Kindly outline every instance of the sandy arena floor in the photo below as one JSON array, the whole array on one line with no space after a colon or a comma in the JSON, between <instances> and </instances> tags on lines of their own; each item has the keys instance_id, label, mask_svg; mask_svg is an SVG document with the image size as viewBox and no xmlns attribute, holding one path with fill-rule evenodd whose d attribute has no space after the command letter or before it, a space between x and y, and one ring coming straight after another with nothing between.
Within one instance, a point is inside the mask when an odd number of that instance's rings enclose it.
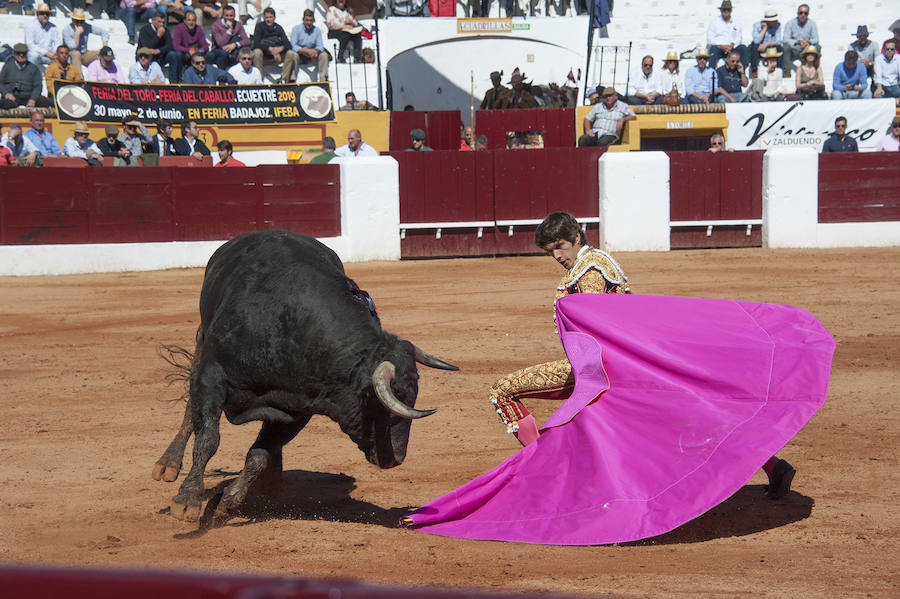
<instances>
[{"instance_id":1,"label":"sandy arena floor","mask_svg":"<svg viewBox=\"0 0 900 599\"><path fill-rule=\"evenodd\" d=\"M187 470L190 450L178 484L152 481L150 471L181 421L183 404L164 401L182 392L165 384L166 366L156 354L161 342L193 346L202 269L60 277L0 278L0 419L7 424L0 440L0 563L72 565L260 573L282 576L351 578L375 584L455 587L630 597L900 597L900 521L895 513L900 481L897 351L900 344L900 248L811 251L730 250L616 254L637 293L716 297L793 304L814 312L838 341L828 403L781 453L799 469L792 493L778 503L762 499L762 473L729 500L670 534L628 546L556 547L442 538L395 527L398 516L493 467L517 449L488 407L486 391L497 375L562 355L551 321L552 291L562 270L545 257L350 264L347 273L375 297L385 328L462 367L461 373L423 369L418 407L440 407L437 415L414 423L407 461L399 468L383 472L370 465L331 420L316 417L285 451L285 480L273 514L252 507L225 527L202 531L162 513ZM223 424L220 449L207 470L208 488L234 477L259 426ZM530 402L541 419L553 412L555 402Z\"/></svg>"}]
</instances>

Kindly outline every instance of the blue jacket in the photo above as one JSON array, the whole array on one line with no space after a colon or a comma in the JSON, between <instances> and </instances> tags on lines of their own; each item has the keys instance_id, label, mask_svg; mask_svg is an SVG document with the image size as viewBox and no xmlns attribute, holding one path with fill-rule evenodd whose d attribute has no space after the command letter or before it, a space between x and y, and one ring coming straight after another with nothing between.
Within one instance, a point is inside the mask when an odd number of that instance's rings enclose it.
<instances>
[{"instance_id":1,"label":"blue jacket","mask_svg":"<svg viewBox=\"0 0 900 599\"><path fill-rule=\"evenodd\" d=\"M860 85L864 90L867 86L867 72L866 68L859 60L856 65L855 71L848 71L843 61L835 67L833 75L833 89L837 91L844 91L845 85Z\"/></svg>"},{"instance_id":2,"label":"blue jacket","mask_svg":"<svg viewBox=\"0 0 900 599\"><path fill-rule=\"evenodd\" d=\"M196 69L192 67L185 69L183 74L182 83L187 84L215 84L222 83L236 85L236 80L228 73L211 64L207 64L206 69L202 78Z\"/></svg>"}]
</instances>

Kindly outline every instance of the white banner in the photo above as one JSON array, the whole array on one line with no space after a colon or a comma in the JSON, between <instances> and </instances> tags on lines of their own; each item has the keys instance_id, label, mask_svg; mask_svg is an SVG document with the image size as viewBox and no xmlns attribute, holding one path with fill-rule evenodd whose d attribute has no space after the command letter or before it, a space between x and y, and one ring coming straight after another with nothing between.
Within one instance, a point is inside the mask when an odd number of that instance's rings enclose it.
<instances>
[{"instance_id":1,"label":"white banner","mask_svg":"<svg viewBox=\"0 0 900 599\"><path fill-rule=\"evenodd\" d=\"M825 141L834 130L834 120L843 115L847 120L847 134L856 139L860 151L873 151L886 132L896 113L896 106L893 98L887 99L861 100L777 102L726 104L726 115L729 123L727 131L727 148L735 150L755 150L782 147L814 147L820 152Z\"/></svg>"}]
</instances>

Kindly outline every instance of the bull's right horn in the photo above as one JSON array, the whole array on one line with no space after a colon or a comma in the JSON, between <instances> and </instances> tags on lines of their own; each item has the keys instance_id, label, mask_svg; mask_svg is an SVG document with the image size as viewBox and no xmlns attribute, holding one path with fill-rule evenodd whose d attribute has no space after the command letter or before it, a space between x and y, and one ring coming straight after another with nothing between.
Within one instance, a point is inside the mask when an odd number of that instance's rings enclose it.
<instances>
[{"instance_id":1,"label":"bull's right horn","mask_svg":"<svg viewBox=\"0 0 900 599\"><path fill-rule=\"evenodd\" d=\"M447 370L458 371L459 367L452 365L425 352L413 344L415 352L415 360L424 365L434 368Z\"/></svg>"},{"instance_id":2,"label":"bull's right horn","mask_svg":"<svg viewBox=\"0 0 900 599\"><path fill-rule=\"evenodd\" d=\"M390 386L395 374L395 366L390 361L383 361L378 365L373 373L372 378L374 389L381 404L390 412L400 417L410 419L416 419L425 417L435 413L438 409L420 410L408 406L394 396Z\"/></svg>"}]
</instances>

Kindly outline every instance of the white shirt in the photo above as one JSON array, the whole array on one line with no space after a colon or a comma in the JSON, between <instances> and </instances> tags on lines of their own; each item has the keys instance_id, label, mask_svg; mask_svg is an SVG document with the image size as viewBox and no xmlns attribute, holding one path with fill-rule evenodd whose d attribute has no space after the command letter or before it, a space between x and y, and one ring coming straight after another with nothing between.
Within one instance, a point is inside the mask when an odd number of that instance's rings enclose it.
<instances>
[{"instance_id":1,"label":"white shirt","mask_svg":"<svg viewBox=\"0 0 900 599\"><path fill-rule=\"evenodd\" d=\"M626 92L626 96L633 96L637 94L649 95L653 93L661 93L660 83L655 70L651 70L650 74L646 76L641 68L639 71L631 76Z\"/></svg>"},{"instance_id":2,"label":"white shirt","mask_svg":"<svg viewBox=\"0 0 900 599\"><path fill-rule=\"evenodd\" d=\"M349 158L378 156L377 151L362 140L356 154L349 148L349 144L346 144L336 149L335 153L337 157L345 158Z\"/></svg>"},{"instance_id":3,"label":"white shirt","mask_svg":"<svg viewBox=\"0 0 900 599\"><path fill-rule=\"evenodd\" d=\"M661 70L657 74L657 80L662 93L669 93L673 88L677 87L678 93L684 95L685 88L683 78L679 72L672 72L666 68Z\"/></svg>"},{"instance_id":4,"label":"white shirt","mask_svg":"<svg viewBox=\"0 0 900 599\"><path fill-rule=\"evenodd\" d=\"M874 82L883 86L892 86L900 84L900 59L897 59L896 52L893 58L889 63L886 59L884 54L880 54L876 57L874 67Z\"/></svg>"},{"instance_id":5,"label":"white shirt","mask_svg":"<svg viewBox=\"0 0 900 599\"><path fill-rule=\"evenodd\" d=\"M25 42L28 47L29 51L36 51L43 55L48 53L55 52L62 40L62 36L58 27L51 22L48 21L46 28L42 27L36 17L25 26Z\"/></svg>"},{"instance_id":6,"label":"white shirt","mask_svg":"<svg viewBox=\"0 0 900 599\"><path fill-rule=\"evenodd\" d=\"M742 36L742 29L740 24L733 18L726 22L720 15L709 24L707 32L707 41L708 45L714 46L730 44L737 46L741 44Z\"/></svg>"},{"instance_id":7,"label":"white shirt","mask_svg":"<svg viewBox=\"0 0 900 599\"><path fill-rule=\"evenodd\" d=\"M900 151L900 140L892 136L889 132L880 142L875 151Z\"/></svg>"},{"instance_id":8,"label":"white shirt","mask_svg":"<svg viewBox=\"0 0 900 599\"><path fill-rule=\"evenodd\" d=\"M227 72L236 80L238 85L248 85L261 84L263 83L260 71L255 66L251 66L250 72L245 71L240 62L227 69Z\"/></svg>"}]
</instances>

